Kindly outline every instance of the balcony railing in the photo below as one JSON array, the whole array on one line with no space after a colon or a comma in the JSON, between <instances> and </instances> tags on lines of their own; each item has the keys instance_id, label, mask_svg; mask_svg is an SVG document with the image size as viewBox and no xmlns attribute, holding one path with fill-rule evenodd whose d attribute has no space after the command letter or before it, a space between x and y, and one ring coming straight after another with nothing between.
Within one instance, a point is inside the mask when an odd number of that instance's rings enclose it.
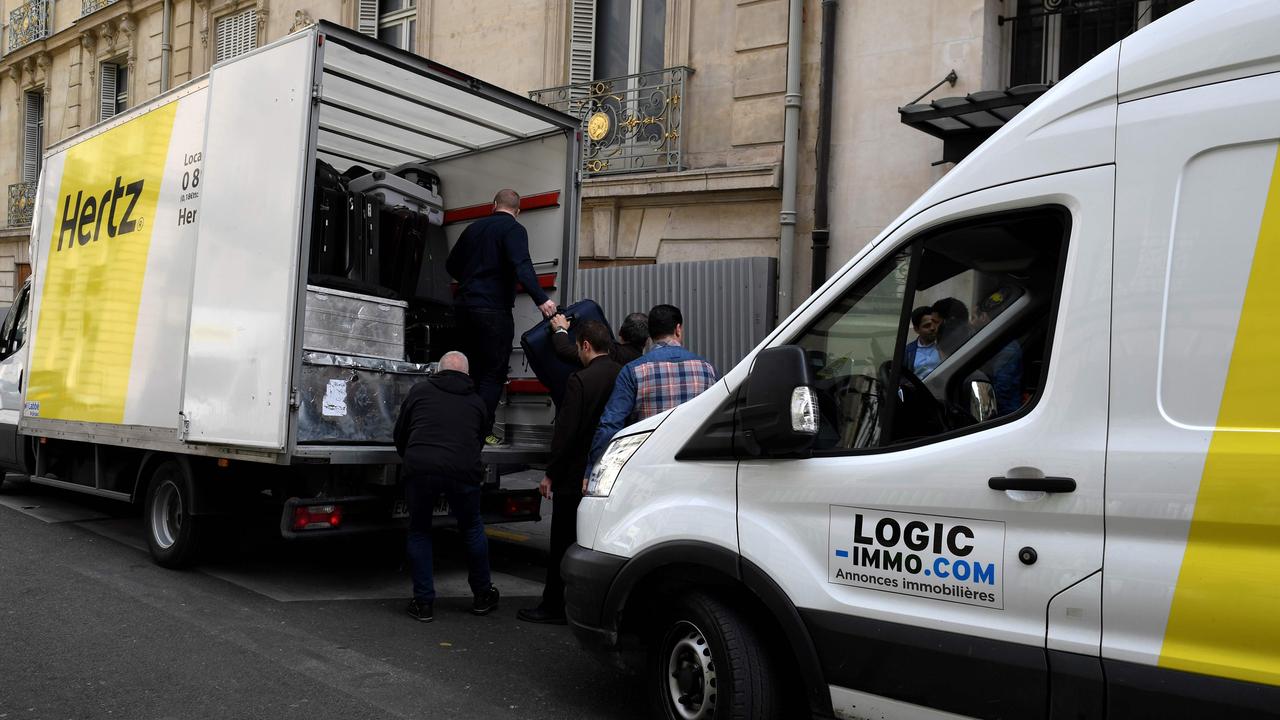
<instances>
[{"instance_id":1,"label":"balcony railing","mask_svg":"<svg viewBox=\"0 0 1280 720\"><path fill-rule=\"evenodd\" d=\"M675 67L652 72L533 91L529 96L534 100L579 118L583 127L583 152L580 165L584 177L626 173L673 171L685 169L682 163L683 144L681 118L686 78L693 71L686 67Z\"/></svg>"},{"instance_id":2,"label":"balcony railing","mask_svg":"<svg viewBox=\"0 0 1280 720\"><path fill-rule=\"evenodd\" d=\"M31 225L37 185L36 182L9 184L8 193L8 227L27 227Z\"/></svg>"},{"instance_id":3,"label":"balcony railing","mask_svg":"<svg viewBox=\"0 0 1280 720\"><path fill-rule=\"evenodd\" d=\"M11 52L31 43L49 36L51 27L50 7L51 3L47 0L31 0L10 12L9 32L7 52Z\"/></svg>"},{"instance_id":4,"label":"balcony railing","mask_svg":"<svg viewBox=\"0 0 1280 720\"><path fill-rule=\"evenodd\" d=\"M82 17L87 16L97 11L114 4L118 0L82 0Z\"/></svg>"}]
</instances>

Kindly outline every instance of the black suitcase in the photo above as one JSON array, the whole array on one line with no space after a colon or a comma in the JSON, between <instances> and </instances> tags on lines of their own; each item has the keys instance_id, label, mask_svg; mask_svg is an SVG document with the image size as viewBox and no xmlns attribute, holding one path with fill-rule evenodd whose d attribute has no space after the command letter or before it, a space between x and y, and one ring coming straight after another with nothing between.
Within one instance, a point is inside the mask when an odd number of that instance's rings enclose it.
<instances>
[{"instance_id":1,"label":"black suitcase","mask_svg":"<svg viewBox=\"0 0 1280 720\"><path fill-rule=\"evenodd\" d=\"M548 319L544 319L521 336L521 344L526 360L536 376L549 390L552 401L558 409L562 401L569 376L581 368L580 364L567 364L556 355L551 337L553 332ZM570 337L576 341L575 327L580 327L582 322L593 320L603 323L612 336L612 330L601 308L593 300L585 299L560 310L570 321Z\"/></svg>"},{"instance_id":2,"label":"black suitcase","mask_svg":"<svg viewBox=\"0 0 1280 720\"><path fill-rule=\"evenodd\" d=\"M317 160L314 189L312 226L309 259L309 276L336 276L345 274L348 250L347 233L347 193L344 180L333 167L323 161Z\"/></svg>"}]
</instances>

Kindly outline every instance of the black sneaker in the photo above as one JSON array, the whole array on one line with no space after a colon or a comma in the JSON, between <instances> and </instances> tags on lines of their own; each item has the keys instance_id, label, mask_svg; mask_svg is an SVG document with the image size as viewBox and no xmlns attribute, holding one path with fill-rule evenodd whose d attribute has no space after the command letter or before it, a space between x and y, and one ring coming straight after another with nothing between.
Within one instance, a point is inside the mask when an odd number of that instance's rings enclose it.
<instances>
[{"instance_id":1,"label":"black sneaker","mask_svg":"<svg viewBox=\"0 0 1280 720\"><path fill-rule=\"evenodd\" d=\"M471 612L476 615L485 615L491 612L498 607L500 594L497 588L491 585L489 589L474 596L473 605Z\"/></svg>"},{"instance_id":2,"label":"black sneaker","mask_svg":"<svg viewBox=\"0 0 1280 720\"><path fill-rule=\"evenodd\" d=\"M416 599L412 599L407 606L407 611L410 616L422 622L433 622L433 603Z\"/></svg>"}]
</instances>

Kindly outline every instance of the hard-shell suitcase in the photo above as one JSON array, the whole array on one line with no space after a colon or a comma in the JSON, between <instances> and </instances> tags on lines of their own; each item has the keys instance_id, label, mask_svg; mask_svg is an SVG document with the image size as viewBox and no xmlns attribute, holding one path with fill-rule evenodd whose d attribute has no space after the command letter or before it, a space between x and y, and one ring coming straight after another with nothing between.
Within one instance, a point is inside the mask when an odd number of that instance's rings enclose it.
<instances>
[{"instance_id":1,"label":"hard-shell suitcase","mask_svg":"<svg viewBox=\"0 0 1280 720\"><path fill-rule=\"evenodd\" d=\"M347 231L347 192L344 179L333 167L323 161L317 160L313 203L314 207L309 258L309 274L313 276L339 276L345 274L348 250Z\"/></svg>"},{"instance_id":2,"label":"hard-shell suitcase","mask_svg":"<svg viewBox=\"0 0 1280 720\"><path fill-rule=\"evenodd\" d=\"M552 331L549 320L544 319L521 336L521 344L526 360L538 379L547 387L553 402L558 409L561 405L569 376L577 370L582 369L580 365L566 363L556 355L552 341ZM612 330L602 310L594 300L585 299L560 310L570 321L569 335L576 341L576 328L586 321L593 320L603 323L612 336Z\"/></svg>"},{"instance_id":3,"label":"hard-shell suitcase","mask_svg":"<svg viewBox=\"0 0 1280 720\"><path fill-rule=\"evenodd\" d=\"M401 210L424 214L433 224L443 225L444 216L443 203L439 190L439 177L418 165L412 165L387 171L378 170L350 180L349 187L352 192L361 192L378 198L384 206L390 209Z\"/></svg>"}]
</instances>

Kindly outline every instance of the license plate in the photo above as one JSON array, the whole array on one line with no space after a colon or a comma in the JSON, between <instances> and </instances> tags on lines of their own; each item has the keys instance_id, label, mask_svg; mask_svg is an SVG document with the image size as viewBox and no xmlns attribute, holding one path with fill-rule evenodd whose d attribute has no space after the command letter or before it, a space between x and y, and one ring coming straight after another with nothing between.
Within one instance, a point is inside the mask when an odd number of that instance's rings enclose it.
<instances>
[{"instance_id":1,"label":"license plate","mask_svg":"<svg viewBox=\"0 0 1280 720\"><path fill-rule=\"evenodd\" d=\"M409 513L407 500L399 499L394 502L392 514L392 519L400 519L409 517ZM433 516L447 516L450 510L447 499L439 496L433 508Z\"/></svg>"}]
</instances>

